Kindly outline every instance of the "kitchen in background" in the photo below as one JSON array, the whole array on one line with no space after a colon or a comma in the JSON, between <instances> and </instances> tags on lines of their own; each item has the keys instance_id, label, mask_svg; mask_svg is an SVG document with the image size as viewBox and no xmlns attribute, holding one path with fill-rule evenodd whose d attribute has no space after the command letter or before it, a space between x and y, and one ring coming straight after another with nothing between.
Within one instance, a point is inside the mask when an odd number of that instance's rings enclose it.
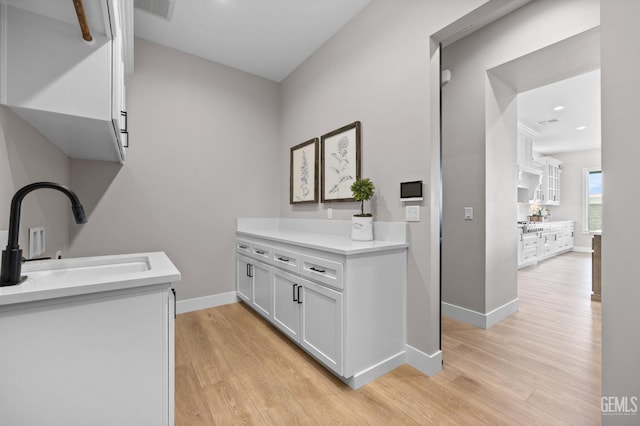
<instances>
[{"instance_id":1,"label":"kitchen in background","mask_svg":"<svg viewBox=\"0 0 640 426\"><path fill-rule=\"evenodd\" d=\"M591 253L592 236L601 231L602 192L600 134L600 70L594 70L577 76L518 94L518 137L517 141L518 165L517 209L518 225L518 268L534 265L538 262L571 251Z\"/></svg>"}]
</instances>

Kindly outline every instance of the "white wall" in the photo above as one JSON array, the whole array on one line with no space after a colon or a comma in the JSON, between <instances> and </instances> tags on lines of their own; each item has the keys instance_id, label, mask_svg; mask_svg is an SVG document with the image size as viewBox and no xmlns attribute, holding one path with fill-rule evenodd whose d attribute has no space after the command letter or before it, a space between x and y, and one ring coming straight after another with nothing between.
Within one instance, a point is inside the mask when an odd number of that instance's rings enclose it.
<instances>
[{"instance_id":1,"label":"white wall","mask_svg":"<svg viewBox=\"0 0 640 426\"><path fill-rule=\"evenodd\" d=\"M600 168L601 164L601 154L600 149L554 154L552 156L562 161L561 168L561 199L560 206L550 206L549 209L552 215L551 220L575 220L574 246L578 247L591 249L591 234L584 232L585 224L584 200L585 196L584 169L594 167Z\"/></svg>"},{"instance_id":2,"label":"white wall","mask_svg":"<svg viewBox=\"0 0 640 426\"><path fill-rule=\"evenodd\" d=\"M347 219L358 210L357 203L341 203L295 206L289 206L288 160L290 147L357 120L362 121L362 175L372 179L377 189L371 207L377 221L404 221L404 210L399 198L399 185L401 181L424 180L426 193L436 182L430 182L430 159L429 80L429 36L483 3L479 0L435 1L407 0L373 0L364 10L282 82L282 103L279 189L282 215L287 217L326 218L326 208L333 208L335 219ZM429 200L422 203L422 222L409 224L410 245L408 269L408 343L426 353L433 354L439 350L439 282L430 279L430 257L437 254L430 251L431 238L439 238L429 232Z\"/></svg>"},{"instance_id":3,"label":"white wall","mask_svg":"<svg viewBox=\"0 0 640 426\"><path fill-rule=\"evenodd\" d=\"M517 218L514 194L512 203L505 197L490 197L496 189L496 173L503 173L502 178L512 183L515 191L515 176L512 169L517 162L515 148L508 159L487 145L485 115L487 70L597 26L599 22L599 0L539 0L532 2L477 32L443 49L442 56L443 68L451 70L452 79L443 89L443 225L442 298L444 302L485 314L516 295L515 228ZM487 239L486 232L495 232L502 227L511 227L501 237L506 240L514 240L512 244ZM463 208L474 207L474 221L464 221ZM514 148L517 136L515 130L511 130ZM511 220L506 217L501 211L509 212Z\"/></svg>"},{"instance_id":4,"label":"white wall","mask_svg":"<svg viewBox=\"0 0 640 426\"><path fill-rule=\"evenodd\" d=\"M142 40L135 39L136 72L128 82L127 100L129 113L130 147L127 153L127 161L122 168L116 164L76 160L71 162L71 181L81 196L87 200L89 222L72 235L71 253L79 256L161 250L166 252L182 273L182 280L176 286L179 300L189 299L235 291L234 245L236 217L274 217L278 215L280 190L277 184L282 162L279 149L279 87L277 83Z\"/></svg>"},{"instance_id":5,"label":"white wall","mask_svg":"<svg viewBox=\"0 0 640 426\"><path fill-rule=\"evenodd\" d=\"M5 106L0 106L0 230L7 230L9 225L10 205L14 193L23 186L40 181L49 181L69 185L69 159L27 123ZM68 197L57 191L46 189L33 192L26 196L22 205L19 243L25 257L28 257L28 227L44 226L46 234L46 256L55 256L56 251L61 250L66 256L69 243L69 229L80 225L72 224L73 218ZM5 242L0 240L1 250L5 250Z\"/></svg>"},{"instance_id":6,"label":"white wall","mask_svg":"<svg viewBox=\"0 0 640 426\"><path fill-rule=\"evenodd\" d=\"M640 286L637 281L640 274L640 263L638 259L637 236L638 211L640 207L637 173L640 162L640 148L637 125L640 114L640 86L638 82L638 70L640 66L640 51L637 44L640 39L640 29L637 18L640 14L640 3L636 0L601 0L602 18L601 34L602 60L602 162L604 190L602 252L602 395L607 397L640 398L640 340L638 331L640 323ZM623 425L639 424L640 412L633 415L621 416L604 415L602 421L604 425Z\"/></svg>"}]
</instances>

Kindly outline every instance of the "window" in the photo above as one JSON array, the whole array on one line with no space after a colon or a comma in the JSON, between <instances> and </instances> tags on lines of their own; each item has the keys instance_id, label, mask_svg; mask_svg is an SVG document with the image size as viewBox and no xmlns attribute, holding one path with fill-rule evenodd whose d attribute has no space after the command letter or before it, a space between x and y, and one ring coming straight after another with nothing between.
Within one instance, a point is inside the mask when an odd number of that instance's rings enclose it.
<instances>
[{"instance_id":1,"label":"window","mask_svg":"<svg viewBox=\"0 0 640 426\"><path fill-rule=\"evenodd\" d=\"M586 189L585 204L585 210L586 214L585 221L585 230L589 232L601 231L602 227L602 172L598 169L585 169L585 185Z\"/></svg>"}]
</instances>

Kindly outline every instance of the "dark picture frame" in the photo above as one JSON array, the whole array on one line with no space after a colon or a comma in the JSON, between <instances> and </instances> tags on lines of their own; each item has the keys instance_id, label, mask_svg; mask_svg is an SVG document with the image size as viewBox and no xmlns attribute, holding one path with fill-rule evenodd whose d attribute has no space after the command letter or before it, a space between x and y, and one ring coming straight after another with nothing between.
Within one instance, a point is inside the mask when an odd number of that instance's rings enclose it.
<instances>
[{"instance_id":1,"label":"dark picture frame","mask_svg":"<svg viewBox=\"0 0 640 426\"><path fill-rule=\"evenodd\" d=\"M290 204L297 204L318 203L318 189L319 157L318 138L314 138L290 148Z\"/></svg>"},{"instance_id":2,"label":"dark picture frame","mask_svg":"<svg viewBox=\"0 0 640 426\"><path fill-rule=\"evenodd\" d=\"M322 171L321 188L321 203L338 202L350 202L355 201L350 188L354 181L361 177L361 124L358 120L321 136L321 167Z\"/></svg>"}]
</instances>

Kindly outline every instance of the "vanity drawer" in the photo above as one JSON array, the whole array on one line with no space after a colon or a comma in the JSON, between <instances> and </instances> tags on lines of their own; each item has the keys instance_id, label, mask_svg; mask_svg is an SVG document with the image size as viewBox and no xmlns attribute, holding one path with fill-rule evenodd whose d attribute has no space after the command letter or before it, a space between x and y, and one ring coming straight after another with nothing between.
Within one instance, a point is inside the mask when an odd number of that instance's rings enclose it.
<instances>
[{"instance_id":1,"label":"vanity drawer","mask_svg":"<svg viewBox=\"0 0 640 426\"><path fill-rule=\"evenodd\" d=\"M301 274L332 287L341 290L344 288L343 279L343 264L339 262L307 255L302 255L301 260Z\"/></svg>"},{"instance_id":2,"label":"vanity drawer","mask_svg":"<svg viewBox=\"0 0 640 426\"><path fill-rule=\"evenodd\" d=\"M253 258L261 260L266 263L271 263L271 257L272 247L254 242L251 248L251 255Z\"/></svg>"},{"instance_id":3,"label":"vanity drawer","mask_svg":"<svg viewBox=\"0 0 640 426\"><path fill-rule=\"evenodd\" d=\"M251 242L247 240L240 239L236 239L236 251L243 254L250 255L252 251L251 244Z\"/></svg>"},{"instance_id":4,"label":"vanity drawer","mask_svg":"<svg viewBox=\"0 0 640 426\"><path fill-rule=\"evenodd\" d=\"M294 272L299 272L300 268L300 254L289 250L274 247L272 250L272 265L276 266L283 269Z\"/></svg>"}]
</instances>

